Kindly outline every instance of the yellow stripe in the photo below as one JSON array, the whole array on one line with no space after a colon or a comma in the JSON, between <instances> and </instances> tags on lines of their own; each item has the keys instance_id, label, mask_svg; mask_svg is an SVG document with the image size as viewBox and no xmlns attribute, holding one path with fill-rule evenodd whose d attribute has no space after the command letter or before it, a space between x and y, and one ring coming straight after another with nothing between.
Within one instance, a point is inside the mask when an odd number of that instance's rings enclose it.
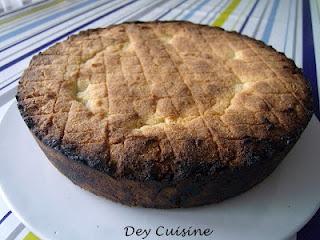
<instances>
[{"instance_id":1,"label":"yellow stripe","mask_svg":"<svg viewBox=\"0 0 320 240\"><path fill-rule=\"evenodd\" d=\"M212 26L216 26L220 27L224 24L231 14L234 11L241 1L242 0L233 0L227 7L219 16L215 21L211 23Z\"/></svg>"},{"instance_id":2,"label":"yellow stripe","mask_svg":"<svg viewBox=\"0 0 320 240\"><path fill-rule=\"evenodd\" d=\"M22 239L25 240L41 240L39 238L35 236L32 232L30 232Z\"/></svg>"},{"instance_id":3,"label":"yellow stripe","mask_svg":"<svg viewBox=\"0 0 320 240\"><path fill-rule=\"evenodd\" d=\"M244 14L246 11L247 13L247 11L251 5L253 1L254 0L250 0L246 6L240 14L236 21L233 25L231 29L232 30L234 30L239 21Z\"/></svg>"},{"instance_id":4,"label":"yellow stripe","mask_svg":"<svg viewBox=\"0 0 320 240\"><path fill-rule=\"evenodd\" d=\"M37 7L35 7L27 11L23 12L20 14L9 17L4 19L0 21L0 25L2 25L10 22L21 18L35 13L36 12L43 10L50 7L58 4L59 3L63 2L65 0L58 0L51 2L47 4L42 5Z\"/></svg>"}]
</instances>

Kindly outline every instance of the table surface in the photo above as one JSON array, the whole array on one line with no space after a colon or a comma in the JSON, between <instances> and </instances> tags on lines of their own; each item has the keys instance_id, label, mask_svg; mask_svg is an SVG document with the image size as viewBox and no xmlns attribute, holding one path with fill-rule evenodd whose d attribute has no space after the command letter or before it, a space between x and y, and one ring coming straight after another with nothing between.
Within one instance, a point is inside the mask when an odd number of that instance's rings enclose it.
<instances>
[{"instance_id":1,"label":"table surface","mask_svg":"<svg viewBox=\"0 0 320 240\"><path fill-rule=\"evenodd\" d=\"M320 90L317 79L320 79L320 62L320 0L211 0L174 0L170 1L160 0L106 0L102 1L84 0L51 0L44 1L10 12L0 13L0 121L11 103L16 91L17 84L23 71L27 66L32 56L45 49L55 43L64 40L68 35L73 34L85 29L105 26L126 21L175 20L185 20L224 28L228 30L234 30L246 35L259 39L272 46L294 60L298 67L302 68L305 75L312 85L315 105L315 112L319 119L319 94ZM0 198L0 239L10 240L15 239L31 240L37 239L14 215ZM318 211L305 227L296 234L292 239L303 240L311 240L320 239L320 211Z\"/></svg>"}]
</instances>

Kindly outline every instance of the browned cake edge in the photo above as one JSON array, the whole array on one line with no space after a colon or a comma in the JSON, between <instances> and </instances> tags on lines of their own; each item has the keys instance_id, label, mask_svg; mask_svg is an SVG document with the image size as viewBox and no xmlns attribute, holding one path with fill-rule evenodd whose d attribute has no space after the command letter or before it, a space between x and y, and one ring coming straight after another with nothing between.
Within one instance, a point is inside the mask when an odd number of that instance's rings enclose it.
<instances>
[{"instance_id":1,"label":"browned cake edge","mask_svg":"<svg viewBox=\"0 0 320 240\"><path fill-rule=\"evenodd\" d=\"M202 162L193 167L192 162L184 159L184 161L177 161L175 177L160 179L152 175L152 170L144 174L145 179L139 179L129 174L118 177L113 176L114 171L113 166L109 166L109 169L99 169L99 165L94 168L88 166L85 160L88 156L82 156L72 151L72 149L62 149L58 140L54 139L43 141L41 132L37 132L32 121L26 118L27 114L24 110L23 102L19 98L19 90L17 94L18 106L21 114L30 130L40 146L54 166L76 184L83 188L96 194L121 203L132 206L138 206L158 208L166 208L189 207L219 202L225 199L236 195L249 189L260 182L268 176L277 166L296 142L311 118L312 114L312 107L311 88L310 83L306 81L310 93L309 106L305 106L309 110L300 126L301 126L280 139L261 140L252 138L244 139L240 145L242 154L243 161L242 165L237 166L223 165L218 162ZM194 141L190 141L185 147L187 151L195 145ZM87 34L94 30L89 30L79 34ZM295 67L294 71L302 72L302 70ZM261 41L256 40L260 44L266 45ZM275 51L271 46L267 46Z\"/></svg>"},{"instance_id":2,"label":"browned cake edge","mask_svg":"<svg viewBox=\"0 0 320 240\"><path fill-rule=\"evenodd\" d=\"M250 164L239 167L231 168L216 166L213 175L204 177L186 178L175 182L139 181L131 180L126 178L116 179L109 175L80 163L69 159L58 151L53 149L40 141L34 136L39 145L53 165L63 174L69 178L73 183L88 191L116 202L131 206L141 206L149 208L184 208L198 206L213 203L217 203L246 191L262 181L273 172L273 171L294 145L299 136L291 139L290 143L275 156L267 161L255 161ZM214 168L211 165L210 169Z\"/></svg>"}]
</instances>

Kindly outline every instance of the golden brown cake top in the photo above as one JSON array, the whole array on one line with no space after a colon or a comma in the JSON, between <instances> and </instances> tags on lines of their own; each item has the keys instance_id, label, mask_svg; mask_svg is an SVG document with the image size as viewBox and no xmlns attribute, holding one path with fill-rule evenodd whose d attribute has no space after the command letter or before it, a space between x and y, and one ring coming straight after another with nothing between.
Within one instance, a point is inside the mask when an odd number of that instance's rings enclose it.
<instances>
[{"instance_id":1,"label":"golden brown cake top","mask_svg":"<svg viewBox=\"0 0 320 240\"><path fill-rule=\"evenodd\" d=\"M64 153L70 158L82 161L92 167L104 170L118 176L130 176L141 179L169 177L175 177L191 168L212 163L229 166L237 166L262 157L266 150L260 150L261 146L274 148L274 144L281 146L289 139L299 134L306 125L311 115L311 103L310 90L300 71L291 60L260 42L232 32L185 22L160 22L123 24L106 28L86 31L52 47L33 58L20 83L17 96L22 114L29 126L39 139Z\"/></svg>"}]
</instances>

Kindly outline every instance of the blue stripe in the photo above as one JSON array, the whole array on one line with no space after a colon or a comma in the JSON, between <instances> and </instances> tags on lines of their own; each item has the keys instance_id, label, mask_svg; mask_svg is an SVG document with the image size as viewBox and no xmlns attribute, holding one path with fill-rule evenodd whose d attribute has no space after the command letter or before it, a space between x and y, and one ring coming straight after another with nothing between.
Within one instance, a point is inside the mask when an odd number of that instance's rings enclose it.
<instances>
[{"instance_id":1,"label":"blue stripe","mask_svg":"<svg viewBox=\"0 0 320 240\"><path fill-rule=\"evenodd\" d=\"M222 6L220 6L219 10L212 16L208 22L209 23L210 23L215 19L218 14L219 13L225 8L230 1L231 0L227 0ZM222 1L221 2L222 4Z\"/></svg>"},{"instance_id":2,"label":"blue stripe","mask_svg":"<svg viewBox=\"0 0 320 240\"><path fill-rule=\"evenodd\" d=\"M186 4L186 6L183 10L179 10L181 11L176 15L173 17L173 19L178 20L179 20L178 17L184 14L187 8L188 9L194 7L197 3L197 1L191 0L189 4Z\"/></svg>"},{"instance_id":3,"label":"blue stripe","mask_svg":"<svg viewBox=\"0 0 320 240\"><path fill-rule=\"evenodd\" d=\"M296 54L296 44L297 32L298 16L298 0L296 0L295 9L295 14L294 31L293 44L292 53L292 57L295 61L296 56L295 58Z\"/></svg>"},{"instance_id":4,"label":"blue stripe","mask_svg":"<svg viewBox=\"0 0 320 240\"><path fill-rule=\"evenodd\" d=\"M19 77L11 81L5 85L0 88L1 91L3 89L15 82L19 80L21 78ZM8 80L7 78L6 82ZM170 12L169 10L168 13ZM0 70L1 72L1 68Z\"/></svg>"},{"instance_id":5,"label":"blue stripe","mask_svg":"<svg viewBox=\"0 0 320 240\"><path fill-rule=\"evenodd\" d=\"M0 88L0 91L7 87L13 83L19 80L21 78L19 75L19 77L13 80Z\"/></svg>"},{"instance_id":6,"label":"blue stripe","mask_svg":"<svg viewBox=\"0 0 320 240\"><path fill-rule=\"evenodd\" d=\"M16 240L16 237L24 230L25 226L21 223L16 227L15 228L8 236L7 236L5 240Z\"/></svg>"},{"instance_id":7,"label":"blue stripe","mask_svg":"<svg viewBox=\"0 0 320 240\"><path fill-rule=\"evenodd\" d=\"M204 23L203 22L218 6L224 1L219 1L219 2L214 4L213 8L209 11L208 10L206 14L200 21L200 23Z\"/></svg>"},{"instance_id":8,"label":"blue stripe","mask_svg":"<svg viewBox=\"0 0 320 240\"><path fill-rule=\"evenodd\" d=\"M280 1L278 0L274 0L272 7L271 12L268 19L267 25L263 34L262 39L265 43L268 43L271 33L273 26L273 25L279 4Z\"/></svg>"},{"instance_id":9,"label":"blue stripe","mask_svg":"<svg viewBox=\"0 0 320 240\"><path fill-rule=\"evenodd\" d=\"M0 82L0 86L4 84L9 81L10 81L14 78L18 78L17 77L22 75L23 71L24 70L20 71L17 72L13 75L9 77L3 81Z\"/></svg>"},{"instance_id":10,"label":"blue stripe","mask_svg":"<svg viewBox=\"0 0 320 240\"><path fill-rule=\"evenodd\" d=\"M5 216L1 218L0 223L0 225L4 222L7 217L13 212L9 211L8 214L7 212Z\"/></svg>"},{"instance_id":11,"label":"blue stripe","mask_svg":"<svg viewBox=\"0 0 320 240\"><path fill-rule=\"evenodd\" d=\"M3 33L1 34L12 31L17 28L30 23L35 20L48 16L48 14L51 14L62 10L74 5L74 2L68 1L69 2L63 1L59 3L49 7L40 11L37 11L28 15L25 16L20 19L16 20L13 22L6 23L3 27L0 27L3 29Z\"/></svg>"},{"instance_id":12,"label":"blue stripe","mask_svg":"<svg viewBox=\"0 0 320 240\"><path fill-rule=\"evenodd\" d=\"M67 19L66 19L63 21L53 25L33 35L19 41L0 50L0 53L13 47L25 41L29 40L34 37L39 35L47 31L52 29L53 28L69 21L77 17L82 15L84 13L82 12L78 14ZM102 6L116 0L110 0L90 9L85 10L87 11L91 11Z\"/></svg>"},{"instance_id":13,"label":"blue stripe","mask_svg":"<svg viewBox=\"0 0 320 240\"><path fill-rule=\"evenodd\" d=\"M0 14L0 19L5 17L6 16L10 15L14 13L19 12L31 7L34 7L41 4L46 3L46 0L42 0L42 1L28 5L24 7L8 12L3 14Z\"/></svg>"},{"instance_id":14,"label":"blue stripe","mask_svg":"<svg viewBox=\"0 0 320 240\"><path fill-rule=\"evenodd\" d=\"M289 27L291 16L291 9L293 5L292 6L292 1L290 1L289 8L289 13L287 19L286 33L285 35L284 50L283 49L284 53L286 51L287 43L289 41L287 41L289 29Z\"/></svg>"},{"instance_id":15,"label":"blue stripe","mask_svg":"<svg viewBox=\"0 0 320 240\"><path fill-rule=\"evenodd\" d=\"M162 0L155 4L154 3L154 2L149 3L149 5L143 7L148 7L138 14L132 13L128 16L132 16L131 15L133 16L132 20L131 18L126 19L126 21L136 20L137 19L143 15L147 11L151 9L151 8L155 8L162 4L167 0ZM38 43L47 38L48 37L42 37L42 38L24 47L27 48ZM63 29L59 29L56 33L62 32L66 29L70 27L74 24L70 24L64 27L66 28ZM14 44L13 45L2 50L0 50L0 53L5 50L20 43L21 42L18 42ZM11 54L11 56L14 54L15 54L21 50L17 50ZM115 0L111 0L111 1L103 3L102 5L109 3ZM31 36L27 39L26 40L30 39L38 34ZM101 6L100 4L100 6L97 6L93 9L95 9ZM4 60L10 56L6 56L3 60ZM52 29L54 27L50 27L48 30ZM62 23L56 24L59 25L65 22L60 22ZM98 12L101 13L101 12L102 11ZM82 15L82 14L83 13L79 14ZM126 16L124 17L129 17L127 16ZM41 33L40 31L39 35ZM91 10L93 10L92 8ZM90 17L92 17L91 15ZM81 21L83 21L82 19ZM5 81L7 81L6 79ZM1 86L1 82L0 84Z\"/></svg>"},{"instance_id":16,"label":"blue stripe","mask_svg":"<svg viewBox=\"0 0 320 240\"><path fill-rule=\"evenodd\" d=\"M316 115L320 120L319 103L318 86L317 81L316 62L315 57L313 33L313 28L312 24L310 4L309 0L305 0L303 3L303 72L305 76L310 82L312 87L312 91L314 103L314 110Z\"/></svg>"},{"instance_id":17,"label":"blue stripe","mask_svg":"<svg viewBox=\"0 0 320 240\"><path fill-rule=\"evenodd\" d=\"M112 10L81 25L69 31L38 47L37 48L30 51L21 56L2 66L0 66L0 72L10 67L20 61L34 54L60 40L77 31L80 30L88 25L89 25L95 22L96 21L101 19L131 4L137 1L138 0L133 0Z\"/></svg>"},{"instance_id":18,"label":"blue stripe","mask_svg":"<svg viewBox=\"0 0 320 240\"><path fill-rule=\"evenodd\" d=\"M22 27L10 32L0 36L0 41L4 41L12 37L16 37L19 34L21 34L33 28L50 21L55 20L55 19L65 15L67 15L74 11L79 9L85 6L89 3L93 3L93 1L92 0L88 0L86 1L81 3L74 6L58 12L42 19L40 19Z\"/></svg>"},{"instance_id":19,"label":"blue stripe","mask_svg":"<svg viewBox=\"0 0 320 240\"><path fill-rule=\"evenodd\" d=\"M262 20L263 20L266 13L266 11L268 7L268 2L267 2L263 10L263 11L262 15L258 18L258 24L256 26L254 31L252 35L255 39L256 37L256 36L258 32L259 28L260 30L260 26L262 22Z\"/></svg>"},{"instance_id":20,"label":"blue stripe","mask_svg":"<svg viewBox=\"0 0 320 240\"><path fill-rule=\"evenodd\" d=\"M186 20L192 17L196 11L197 11L205 5L208 1L209 0L204 0L198 5L194 7L196 8L191 9L188 14L182 17L181 20Z\"/></svg>"},{"instance_id":21,"label":"blue stripe","mask_svg":"<svg viewBox=\"0 0 320 240\"><path fill-rule=\"evenodd\" d=\"M187 1L189 0L183 0L183 1L179 3L175 6L171 8L164 13L158 17L157 18L156 20L158 20L162 18L162 17L166 15L173 10L173 9L178 7Z\"/></svg>"},{"instance_id":22,"label":"blue stripe","mask_svg":"<svg viewBox=\"0 0 320 240\"><path fill-rule=\"evenodd\" d=\"M123 19L111 24L116 24L121 22L123 20L127 21L125 22L136 21L142 17L147 13L149 13L154 9L162 5L167 0L162 0L160 1L154 1L150 3L147 4L149 5L144 5L141 12L138 12L142 9L140 9L136 12L131 13L123 18L125 18L127 19ZM104 27L105 25L101 26ZM153 3L156 2L156 4Z\"/></svg>"},{"instance_id":23,"label":"blue stripe","mask_svg":"<svg viewBox=\"0 0 320 240\"><path fill-rule=\"evenodd\" d=\"M258 3L260 0L256 0L255 4L254 4L246 18L239 31L241 33L242 33L251 16L256 8Z\"/></svg>"},{"instance_id":24,"label":"blue stripe","mask_svg":"<svg viewBox=\"0 0 320 240\"><path fill-rule=\"evenodd\" d=\"M0 89L1 90L5 88L15 82L19 80L21 78L19 77L15 79L8 83L2 87ZM168 14L170 11L167 11ZM1 72L1 68L0 66L0 70Z\"/></svg>"}]
</instances>

